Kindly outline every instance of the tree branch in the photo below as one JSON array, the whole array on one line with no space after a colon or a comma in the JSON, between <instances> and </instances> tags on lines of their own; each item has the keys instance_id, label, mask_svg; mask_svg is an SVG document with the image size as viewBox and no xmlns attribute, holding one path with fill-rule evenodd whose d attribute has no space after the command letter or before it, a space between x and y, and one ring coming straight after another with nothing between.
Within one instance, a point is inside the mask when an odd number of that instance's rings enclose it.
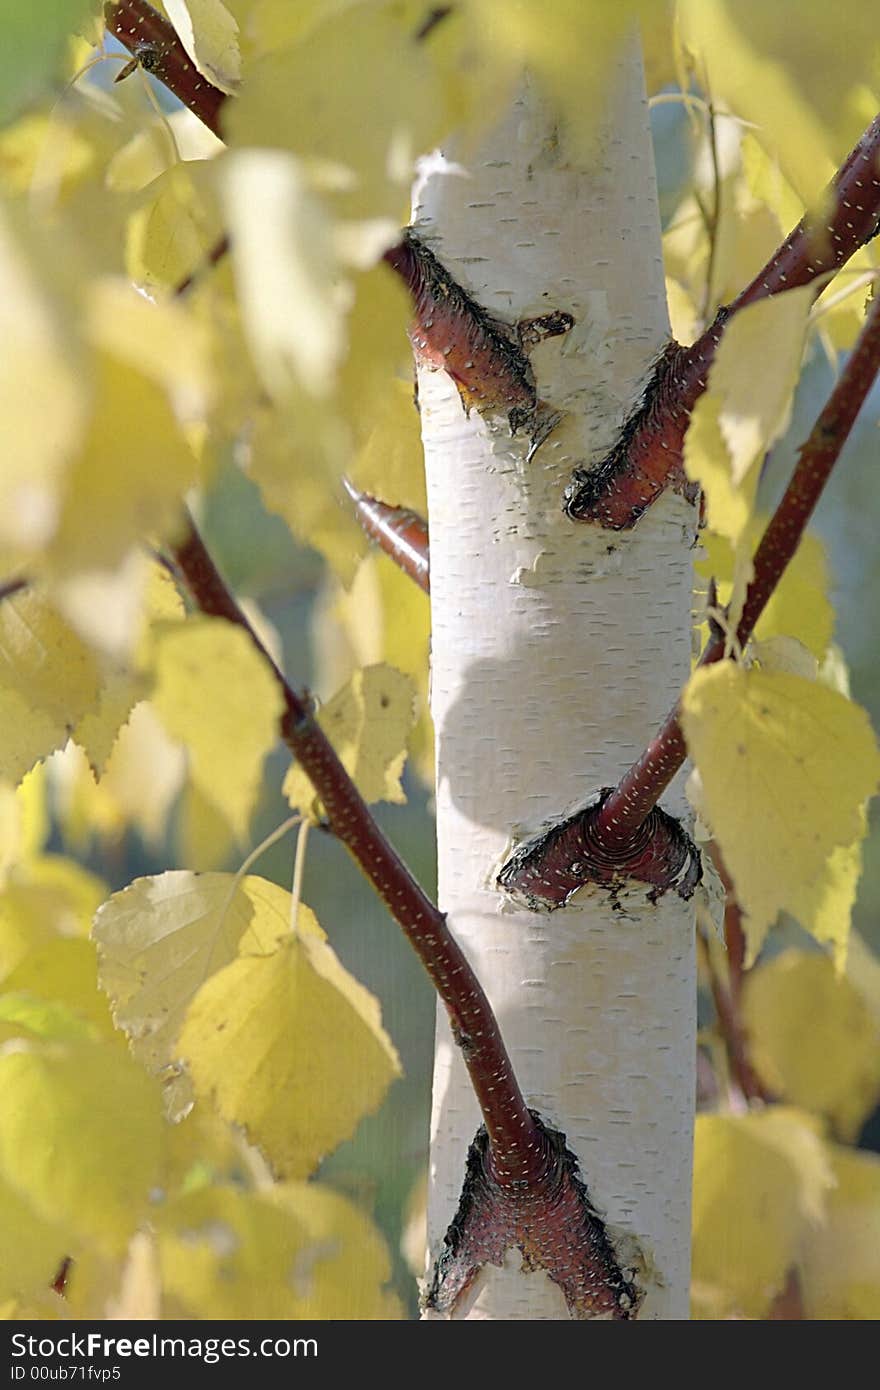
<instances>
[{"instance_id":1,"label":"tree branch","mask_svg":"<svg viewBox=\"0 0 880 1390\"><path fill-rule=\"evenodd\" d=\"M522 1096L489 1001L438 908L429 899L384 836L312 712L308 702L295 692L271 657L227 587L193 523L172 551L191 596L203 613L223 618L243 629L274 674L285 701L280 734L309 777L325 807L332 830L345 845L410 941L447 1010L454 1038L462 1051L490 1138L493 1176L501 1190L544 1178L551 1159L541 1133Z\"/></svg>"},{"instance_id":2,"label":"tree branch","mask_svg":"<svg viewBox=\"0 0 880 1390\"><path fill-rule=\"evenodd\" d=\"M216 135L221 136L220 111L227 95L212 84L197 70L169 21L144 0L108 0L104 7L104 19L107 30L125 46L139 65L158 79Z\"/></svg>"},{"instance_id":3,"label":"tree branch","mask_svg":"<svg viewBox=\"0 0 880 1390\"><path fill-rule=\"evenodd\" d=\"M565 510L573 519L597 522L611 529L629 529L669 485L686 488L682 464L682 447L693 407L706 388L709 370L724 330L732 315L744 306L783 291L810 284L820 291L822 278L839 268L876 233L880 224L880 118L878 114L840 168L824 196L819 210L808 213L731 305L721 308L712 324L691 347L683 348L673 342L661 357L641 401L623 427L614 448L594 467L576 470L565 495Z\"/></svg>"},{"instance_id":4,"label":"tree branch","mask_svg":"<svg viewBox=\"0 0 880 1390\"><path fill-rule=\"evenodd\" d=\"M363 530L390 559L426 592L430 592L430 569L427 521L417 513L407 508L393 506L357 489L348 478L344 476L343 484L353 503L357 518Z\"/></svg>"},{"instance_id":5,"label":"tree branch","mask_svg":"<svg viewBox=\"0 0 880 1390\"><path fill-rule=\"evenodd\" d=\"M725 983L714 968L711 953L706 951L708 973L718 1027L725 1049L731 1076L746 1101L768 1103L778 1099L760 1077L751 1060L748 1033L742 1018L741 1005L744 968L745 940L742 924L742 911L736 898L734 885L725 867L717 845L711 847L712 856L726 891L724 929L729 981Z\"/></svg>"},{"instance_id":6,"label":"tree branch","mask_svg":"<svg viewBox=\"0 0 880 1390\"><path fill-rule=\"evenodd\" d=\"M836 385L800 453L791 480L764 533L754 557L754 571L735 636L739 645L744 646L799 544L811 516L880 367L880 295L871 306L866 323ZM624 850L685 760L686 749L676 710L598 810L591 830L608 854ZM725 639L716 635L706 647L699 663L703 666L716 662L725 656Z\"/></svg>"}]
</instances>

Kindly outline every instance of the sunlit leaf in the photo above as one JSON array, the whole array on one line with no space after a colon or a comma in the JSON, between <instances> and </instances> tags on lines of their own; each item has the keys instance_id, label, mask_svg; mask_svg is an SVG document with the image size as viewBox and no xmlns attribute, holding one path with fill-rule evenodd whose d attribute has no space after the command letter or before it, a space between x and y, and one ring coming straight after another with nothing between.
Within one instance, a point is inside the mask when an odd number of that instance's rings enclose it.
<instances>
[{"instance_id":1,"label":"sunlit leaf","mask_svg":"<svg viewBox=\"0 0 880 1390\"><path fill-rule=\"evenodd\" d=\"M398 803L405 800L400 781L406 754L406 744L414 718L414 688L410 678L384 664L356 671L346 686L319 711L318 721L331 741L346 769L367 801L388 800ZM284 790L292 808L311 815L315 798L311 783L298 763L293 763L285 779Z\"/></svg>"},{"instance_id":2,"label":"sunlit leaf","mask_svg":"<svg viewBox=\"0 0 880 1390\"><path fill-rule=\"evenodd\" d=\"M0 603L0 775L17 782L38 760L65 744L78 721L96 707L99 691L99 669L92 652L37 591L25 589Z\"/></svg>"},{"instance_id":3,"label":"sunlit leaf","mask_svg":"<svg viewBox=\"0 0 880 1390\"><path fill-rule=\"evenodd\" d=\"M853 1140L880 1096L880 1021L875 1019L851 982L835 975L831 962L823 956L790 949L747 975L742 1017L748 1031L752 1059L771 1089L792 1104L829 1117L841 1139Z\"/></svg>"},{"instance_id":4,"label":"sunlit leaf","mask_svg":"<svg viewBox=\"0 0 880 1390\"><path fill-rule=\"evenodd\" d=\"M241 60L238 43L238 23L221 0L165 0L164 7L176 30L183 46L200 73L224 92L234 93L239 85Z\"/></svg>"},{"instance_id":5,"label":"sunlit leaf","mask_svg":"<svg viewBox=\"0 0 880 1390\"><path fill-rule=\"evenodd\" d=\"M809 1118L794 1110L776 1107L761 1113L741 1115L700 1114L696 1117L693 1216L693 1288L698 1307L717 1319L731 1314L758 1318L765 1314L775 1294L783 1287L789 1268L794 1264L802 1239L824 1219L828 1192L834 1180L826 1149Z\"/></svg>"},{"instance_id":6,"label":"sunlit leaf","mask_svg":"<svg viewBox=\"0 0 880 1390\"><path fill-rule=\"evenodd\" d=\"M251 1194L224 1187L201 1191L171 1203L158 1214L159 1248L166 1317L253 1320L345 1319L364 1320L400 1316L395 1298L383 1289L391 1273L387 1250L371 1223L347 1199L324 1185L290 1184Z\"/></svg>"},{"instance_id":7,"label":"sunlit leaf","mask_svg":"<svg viewBox=\"0 0 880 1390\"><path fill-rule=\"evenodd\" d=\"M880 755L865 712L825 685L794 676L743 670L730 661L696 671L685 690L682 703L682 722L689 750L701 773L705 809L735 885L737 898L757 930L772 922L780 909L793 909L804 886L816 882L832 849L855 842L862 830L862 803L875 791L880 775Z\"/></svg>"},{"instance_id":8,"label":"sunlit leaf","mask_svg":"<svg viewBox=\"0 0 880 1390\"><path fill-rule=\"evenodd\" d=\"M160 636L156 664L156 686L151 700L168 732L184 744L189 754L191 774L201 792L223 813L239 838L244 839L258 791L263 760L278 739L278 721L283 709L283 697L276 679L243 630L218 618L192 618L184 624L174 624Z\"/></svg>"},{"instance_id":9,"label":"sunlit leaf","mask_svg":"<svg viewBox=\"0 0 880 1390\"><path fill-rule=\"evenodd\" d=\"M93 933L99 949L100 980L111 999L115 1021L128 1035L136 1056L152 1070L160 1071L177 1057L176 1042L187 1008L207 979L235 958L239 940L256 910L280 931L286 928L286 896L282 890L248 877L238 884L231 875L173 871L156 877L139 879L105 903L95 917Z\"/></svg>"},{"instance_id":10,"label":"sunlit leaf","mask_svg":"<svg viewBox=\"0 0 880 1390\"><path fill-rule=\"evenodd\" d=\"M808 1230L803 1241L798 1268L807 1318L828 1320L876 1320L880 1314L880 1159L876 1154L834 1146L830 1148L834 1186L827 1199L827 1219L821 1226Z\"/></svg>"},{"instance_id":11,"label":"sunlit leaf","mask_svg":"<svg viewBox=\"0 0 880 1390\"><path fill-rule=\"evenodd\" d=\"M147 1208L150 1190L158 1173L161 1143L161 1123L158 1087L123 1050L85 1041L63 1045L23 1046L0 1054L0 1181L16 1193L24 1208L44 1222L58 1223L109 1252L122 1249Z\"/></svg>"},{"instance_id":12,"label":"sunlit leaf","mask_svg":"<svg viewBox=\"0 0 880 1390\"><path fill-rule=\"evenodd\" d=\"M350 1135L361 1118L376 1109L400 1067L396 1051L381 1025L378 1001L343 968L308 909L300 905L296 932L279 939L254 920L240 945L240 957L211 978L191 1003L178 1042L198 1095L211 1098L224 1118L243 1127L250 1141L260 1146L280 1176L305 1177L313 1171L322 1157Z\"/></svg>"}]
</instances>

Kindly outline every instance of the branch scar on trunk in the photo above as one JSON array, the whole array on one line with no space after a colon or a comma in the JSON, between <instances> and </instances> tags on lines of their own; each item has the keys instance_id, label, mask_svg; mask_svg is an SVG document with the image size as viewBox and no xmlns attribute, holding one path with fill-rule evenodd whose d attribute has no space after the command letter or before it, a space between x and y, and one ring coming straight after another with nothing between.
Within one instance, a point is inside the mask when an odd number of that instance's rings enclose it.
<instances>
[{"instance_id":1,"label":"branch scar on trunk","mask_svg":"<svg viewBox=\"0 0 880 1390\"><path fill-rule=\"evenodd\" d=\"M614 1321L635 1319L644 1294L634 1279L643 1260L637 1252L628 1267L622 1262L607 1229L593 1208L575 1156L568 1147L564 1135L546 1125L536 1111L530 1112L543 1135L550 1160L546 1174L528 1187L500 1185L493 1174L490 1150L485 1128L480 1128L467 1153L465 1179L457 1211L447 1231L424 1300L425 1308L447 1317L455 1315L486 1263L502 1267L507 1250L520 1249L524 1271L543 1270L562 1291L573 1320L604 1317Z\"/></svg>"},{"instance_id":2,"label":"branch scar on trunk","mask_svg":"<svg viewBox=\"0 0 880 1390\"><path fill-rule=\"evenodd\" d=\"M598 813L614 789L604 787L591 803L520 845L504 864L497 877L497 885L535 911L552 911L565 906L574 893L589 882L609 889L613 894L631 880L649 885L648 899L653 902L672 888L683 900L689 900L703 877L699 850L677 820L656 805L625 843L609 851L594 828Z\"/></svg>"},{"instance_id":3,"label":"branch scar on trunk","mask_svg":"<svg viewBox=\"0 0 880 1390\"><path fill-rule=\"evenodd\" d=\"M409 333L417 361L424 366L446 372L454 382L467 415L474 408L483 416L506 414L512 435L523 429L530 439L527 463L562 418L562 412L538 397L534 374L527 351L548 338L568 332L575 322L573 316L565 310L556 310L509 325L491 315L474 300L411 229L406 230L400 243L384 254L387 262L403 279L412 294L415 314Z\"/></svg>"}]
</instances>

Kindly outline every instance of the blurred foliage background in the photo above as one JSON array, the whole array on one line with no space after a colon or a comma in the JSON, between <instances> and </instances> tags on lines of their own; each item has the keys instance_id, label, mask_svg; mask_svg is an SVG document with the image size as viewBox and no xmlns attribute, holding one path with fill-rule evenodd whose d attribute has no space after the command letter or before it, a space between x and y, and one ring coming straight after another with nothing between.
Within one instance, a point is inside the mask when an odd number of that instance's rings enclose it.
<instances>
[{"instance_id":1,"label":"blurred foliage background","mask_svg":"<svg viewBox=\"0 0 880 1390\"><path fill-rule=\"evenodd\" d=\"M434 1013L434 995L403 936L332 837L311 832L302 895L328 929L340 959L381 1001L384 1022L399 1050L405 1071L377 1113L323 1165L322 1175L374 1214L394 1253L396 1285L410 1312L415 1312L416 1287L400 1247L424 1177L427 1150ZM357 613L346 616L342 592L321 555L294 540L287 525L264 509L258 490L228 458L201 502L200 519L205 538L235 593L253 603L278 640L286 673L297 688L308 687L321 700L329 699L355 662ZM138 876L176 867L237 869L247 853L290 815L280 786L289 760L280 750L269 759L248 845L234 845L205 805L195 805L191 788L178 799L161 834L107 821L103 834L93 835L76 809L76 773L62 767L65 755L52 759L52 827L47 849L75 855L116 890ZM875 388L822 502L814 526L827 548L837 620L836 636L850 669L853 694L880 728L880 643L876 640L880 600L880 552L876 543L879 390ZM695 186L711 199L713 171L704 121L694 122L679 103L656 104L652 117L664 230L674 226ZM406 806L378 805L376 816L429 893L435 892L434 830L428 777L430 755L423 727L414 762L405 772ZM794 458L831 388L838 365L833 344L814 343L798 389L789 429L766 463L761 487L769 508L790 473ZM880 954L880 809L875 805L854 922L875 953ZM269 846L253 870L287 888L291 882L294 848L292 835ZM794 942L804 950L815 948L795 924L782 924L767 940L769 955ZM385 557L370 556L368 584L391 591L401 582ZM880 1109L866 1120L859 1143L880 1153ZM87 80L107 90L114 74L99 65ZM168 112L176 105L165 89L152 83L156 101ZM427 599L417 598L419 631L415 641L423 644ZM0 10L0 33L9 19L6 4ZM707 998L701 999L702 1017L711 1017Z\"/></svg>"}]
</instances>

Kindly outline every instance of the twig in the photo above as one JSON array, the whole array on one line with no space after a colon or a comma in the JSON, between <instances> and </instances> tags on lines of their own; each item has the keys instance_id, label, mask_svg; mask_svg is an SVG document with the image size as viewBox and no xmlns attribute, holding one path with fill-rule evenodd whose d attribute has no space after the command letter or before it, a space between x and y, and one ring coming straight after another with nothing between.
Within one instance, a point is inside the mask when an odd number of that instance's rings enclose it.
<instances>
[{"instance_id":1,"label":"twig","mask_svg":"<svg viewBox=\"0 0 880 1390\"><path fill-rule=\"evenodd\" d=\"M363 530L390 559L426 592L430 592L430 574L428 528L427 520L409 508L395 507L359 490L347 477L343 477L343 484L354 505L356 516Z\"/></svg>"},{"instance_id":2,"label":"twig","mask_svg":"<svg viewBox=\"0 0 880 1390\"><path fill-rule=\"evenodd\" d=\"M765 1084L751 1062L748 1033L741 1015L741 991L744 936L741 924L742 911L736 899L733 885L715 848L712 855L727 890L724 923L729 979L726 985L714 967L711 951L706 950L706 962L718 1029L726 1054L730 1074L746 1102L770 1103L777 1098Z\"/></svg>"},{"instance_id":3,"label":"twig","mask_svg":"<svg viewBox=\"0 0 880 1390\"><path fill-rule=\"evenodd\" d=\"M744 646L798 546L825 485L880 368L880 296L872 304L865 325L835 387L803 447L788 486L761 539L753 561L754 571L736 632L737 643ZM629 843L685 760L686 749L676 709L599 810L592 830L607 853L615 853ZM717 635L706 647L700 661L703 666L719 661L725 654L725 640Z\"/></svg>"},{"instance_id":4,"label":"twig","mask_svg":"<svg viewBox=\"0 0 880 1390\"><path fill-rule=\"evenodd\" d=\"M193 523L172 550L191 597L205 614L223 618L243 629L272 671L284 698L280 735L309 777L325 808L330 827L352 855L412 944L447 1010L453 1035L461 1048L490 1138L493 1176L501 1189L531 1182L545 1176L549 1160L544 1139L520 1091L491 1006L467 960L446 924L445 915L432 903L386 839L313 714L307 701L296 693L269 654L223 580Z\"/></svg>"},{"instance_id":5,"label":"twig","mask_svg":"<svg viewBox=\"0 0 880 1390\"><path fill-rule=\"evenodd\" d=\"M683 444L694 405L706 388L711 365L729 319L742 307L782 291L811 284L817 294L829 276L876 234L880 223L880 114L872 122L836 174L821 203L822 222L816 213L807 214L733 303L721 309L704 333L687 349L672 342L659 361L643 397L623 427L615 447L591 469L577 469L566 492L565 507L572 519L598 522L612 529L629 529L669 485L681 486Z\"/></svg>"},{"instance_id":6,"label":"twig","mask_svg":"<svg viewBox=\"0 0 880 1390\"><path fill-rule=\"evenodd\" d=\"M125 46L139 65L159 80L214 133L221 137L220 112L227 95L212 84L197 70L168 20L143 0L108 0L104 7L104 19L107 30Z\"/></svg>"}]
</instances>

